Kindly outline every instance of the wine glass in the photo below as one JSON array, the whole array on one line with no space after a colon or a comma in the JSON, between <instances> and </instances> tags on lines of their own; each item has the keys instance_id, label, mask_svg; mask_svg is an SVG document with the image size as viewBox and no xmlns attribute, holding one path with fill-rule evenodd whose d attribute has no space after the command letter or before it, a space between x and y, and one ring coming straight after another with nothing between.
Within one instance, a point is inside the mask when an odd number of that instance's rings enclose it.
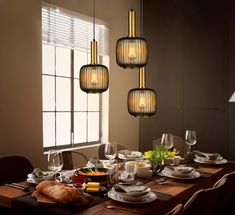
<instances>
[{"instance_id":1,"label":"wine glass","mask_svg":"<svg viewBox=\"0 0 235 215\"><path fill-rule=\"evenodd\" d=\"M108 160L109 158L110 164L112 164L112 160L114 160L117 155L117 145L114 143L109 142L109 144L108 142L105 146L105 150L104 148L105 152L105 156Z\"/></svg>"},{"instance_id":2,"label":"wine glass","mask_svg":"<svg viewBox=\"0 0 235 215\"><path fill-rule=\"evenodd\" d=\"M161 143L165 148L170 149L173 147L173 135L170 133L163 133L162 136Z\"/></svg>"},{"instance_id":3,"label":"wine glass","mask_svg":"<svg viewBox=\"0 0 235 215\"><path fill-rule=\"evenodd\" d=\"M54 172L55 178L55 180L59 180L58 176L57 178L57 173L58 173L62 170L63 164L63 159L62 152L57 150L49 150L48 155L48 169Z\"/></svg>"},{"instance_id":4,"label":"wine glass","mask_svg":"<svg viewBox=\"0 0 235 215\"><path fill-rule=\"evenodd\" d=\"M128 178L133 179L134 179L134 175L136 163L135 161L126 161L125 164L125 169L128 174L129 174L128 177Z\"/></svg>"},{"instance_id":5,"label":"wine glass","mask_svg":"<svg viewBox=\"0 0 235 215\"><path fill-rule=\"evenodd\" d=\"M197 140L196 135L196 131L194 130L186 130L185 135L185 141L186 143L189 147L189 154L191 150L191 146L196 144Z\"/></svg>"}]
</instances>

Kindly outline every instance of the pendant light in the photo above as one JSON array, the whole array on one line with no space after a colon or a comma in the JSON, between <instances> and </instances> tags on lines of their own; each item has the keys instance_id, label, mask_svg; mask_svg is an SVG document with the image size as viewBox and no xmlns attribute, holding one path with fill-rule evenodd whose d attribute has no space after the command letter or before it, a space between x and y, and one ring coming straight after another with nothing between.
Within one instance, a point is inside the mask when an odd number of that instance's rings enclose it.
<instances>
[{"instance_id":1,"label":"pendant light","mask_svg":"<svg viewBox=\"0 0 235 215\"><path fill-rule=\"evenodd\" d=\"M91 93L101 93L107 90L109 85L109 75L107 67L98 63L97 60L97 42L95 39L95 0L93 0L93 39L91 43L91 64L85 65L81 67L80 72L79 81L80 79L80 87L84 92Z\"/></svg>"},{"instance_id":2,"label":"pendant light","mask_svg":"<svg viewBox=\"0 0 235 215\"><path fill-rule=\"evenodd\" d=\"M128 27L128 35L129 36L118 39L117 43L116 44L116 61L118 65L124 68L138 68L142 67L146 65L148 60L148 47L147 42L144 38L140 37L136 37L135 18L135 13L134 9L129 11L128 22L129 26Z\"/></svg>"},{"instance_id":3,"label":"pendant light","mask_svg":"<svg viewBox=\"0 0 235 215\"><path fill-rule=\"evenodd\" d=\"M157 110L157 95L154 89L146 88L146 74L145 67L140 67L139 70L139 88L135 88L130 90L128 93L127 103L128 107L128 111L131 115L144 117L151 116L155 114ZM141 35L143 35L143 0L142 0L140 5L141 11Z\"/></svg>"},{"instance_id":4,"label":"pendant light","mask_svg":"<svg viewBox=\"0 0 235 215\"><path fill-rule=\"evenodd\" d=\"M128 94L127 104L128 106L128 111L131 115L144 117L145 116L151 116L155 114L157 110L157 98L155 90L148 88L145 87L145 67L141 67L139 70L139 88L135 88L130 90Z\"/></svg>"}]
</instances>

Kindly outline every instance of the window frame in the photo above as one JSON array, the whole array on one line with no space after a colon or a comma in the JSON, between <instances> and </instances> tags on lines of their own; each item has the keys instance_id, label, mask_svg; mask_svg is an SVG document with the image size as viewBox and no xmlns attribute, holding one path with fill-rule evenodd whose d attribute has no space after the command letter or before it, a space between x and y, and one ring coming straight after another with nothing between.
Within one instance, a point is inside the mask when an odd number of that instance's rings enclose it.
<instances>
[{"instance_id":1,"label":"window frame","mask_svg":"<svg viewBox=\"0 0 235 215\"><path fill-rule=\"evenodd\" d=\"M74 85L74 80L79 80L78 76L77 78L75 77L74 60L74 54L75 50L62 44L49 44L44 42L43 37L42 40L42 48L44 44L45 45L52 45L54 49L54 59L56 63L56 47L69 48L70 50L70 71L71 75L70 77L58 75L56 73L56 64L55 67L55 73L53 74L45 74L42 69L42 80L44 76L49 76L54 78L55 87L54 98L55 100L56 98L56 78L58 77L65 78L69 78L70 80L70 91L71 95L70 102L70 110L68 111L60 111L56 110L56 100L55 103L55 108L53 111L43 110L43 107L42 110L42 116L45 113L54 113L55 121L54 141L53 146L44 146L44 139L43 142L43 151L47 151L51 149L67 149L79 147L89 146L97 144L101 142L103 135L102 126L103 128L102 114L103 110L102 106L103 106L102 96L100 94L99 97L99 110L97 111L89 111L88 102L88 94L86 94L87 102L87 106L86 111L75 111L74 104L74 94L75 90ZM56 136L56 114L60 112L64 113L69 112L70 114L70 131L69 144L59 145L57 145ZM74 131L75 127L74 122L74 117L76 112L85 112L86 114L86 142L75 143L74 140ZM88 141L88 116L89 112L98 112L99 127L98 136L98 140L96 141ZM105 55L103 56L99 55L99 60L102 64L102 59L107 56L109 60L109 55ZM90 52L90 48L89 50L86 50L87 58L88 58ZM80 51L85 51L82 47ZM54 6L52 7L58 7L56 6L52 5ZM44 120L43 122L43 127L44 125ZM47 6L48 8L48 4L46 4ZM45 3L42 4L45 5ZM44 118L43 116L41 117Z\"/></svg>"}]
</instances>

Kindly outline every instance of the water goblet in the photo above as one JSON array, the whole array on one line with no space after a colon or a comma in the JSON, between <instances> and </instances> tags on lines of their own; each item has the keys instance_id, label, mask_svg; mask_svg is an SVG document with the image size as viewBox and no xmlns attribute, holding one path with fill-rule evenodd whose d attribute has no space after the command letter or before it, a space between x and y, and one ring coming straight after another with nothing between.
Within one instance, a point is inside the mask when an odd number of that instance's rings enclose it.
<instances>
[{"instance_id":1,"label":"water goblet","mask_svg":"<svg viewBox=\"0 0 235 215\"><path fill-rule=\"evenodd\" d=\"M134 179L134 175L136 164L136 162L134 161L126 161L125 164L125 169L128 174L128 179Z\"/></svg>"},{"instance_id":2,"label":"water goblet","mask_svg":"<svg viewBox=\"0 0 235 215\"><path fill-rule=\"evenodd\" d=\"M113 160L116 158L117 154L117 145L114 143L109 142L109 144L108 142L105 146L105 150L104 148L105 152L105 156L108 160L109 158L110 165L111 165Z\"/></svg>"},{"instance_id":3,"label":"water goblet","mask_svg":"<svg viewBox=\"0 0 235 215\"><path fill-rule=\"evenodd\" d=\"M165 148L170 149L173 147L173 135L170 133L164 133L162 134L161 143Z\"/></svg>"},{"instance_id":4,"label":"water goblet","mask_svg":"<svg viewBox=\"0 0 235 215\"><path fill-rule=\"evenodd\" d=\"M56 180L60 181L60 178L57 177L57 174L62 170L63 166L63 159L62 152L57 150L49 150L48 155L48 169L54 172L55 180L58 181Z\"/></svg>"},{"instance_id":5,"label":"water goblet","mask_svg":"<svg viewBox=\"0 0 235 215\"><path fill-rule=\"evenodd\" d=\"M191 150L191 146L196 144L197 141L196 132L195 130L186 130L185 135L185 141L188 146L189 146L189 151L188 151L190 154Z\"/></svg>"}]
</instances>

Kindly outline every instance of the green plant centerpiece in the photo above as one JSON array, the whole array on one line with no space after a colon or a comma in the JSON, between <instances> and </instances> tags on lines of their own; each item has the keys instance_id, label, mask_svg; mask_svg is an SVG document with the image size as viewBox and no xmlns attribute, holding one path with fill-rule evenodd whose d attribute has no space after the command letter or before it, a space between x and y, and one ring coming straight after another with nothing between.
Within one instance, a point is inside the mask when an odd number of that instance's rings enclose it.
<instances>
[{"instance_id":1,"label":"green plant centerpiece","mask_svg":"<svg viewBox=\"0 0 235 215\"><path fill-rule=\"evenodd\" d=\"M167 148L163 147L165 146L161 144L160 145L156 145L153 150L147 151L144 154L149 163L152 165L152 169L154 173L161 171L165 162L166 159L172 158L174 157L176 153L176 149L171 150Z\"/></svg>"}]
</instances>

